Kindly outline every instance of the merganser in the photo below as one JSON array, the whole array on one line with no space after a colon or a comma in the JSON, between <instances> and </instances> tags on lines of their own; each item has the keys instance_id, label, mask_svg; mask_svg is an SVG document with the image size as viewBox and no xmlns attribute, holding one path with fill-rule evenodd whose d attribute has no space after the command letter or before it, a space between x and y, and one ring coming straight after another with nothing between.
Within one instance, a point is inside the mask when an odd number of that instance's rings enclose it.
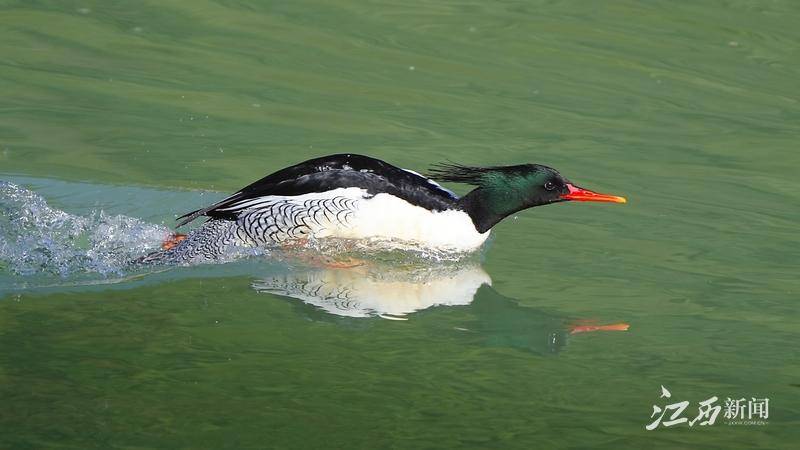
<instances>
[{"instance_id":1,"label":"merganser","mask_svg":"<svg viewBox=\"0 0 800 450\"><path fill-rule=\"evenodd\" d=\"M421 248L460 252L475 251L486 241L493 226L509 215L524 209L563 201L626 202L624 197L596 193L574 185L553 168L537 164L490 167L473 167L456 164L439 164L430 170L427 177L371 157L354 154L337 154L309 160L268 175L214 204L179 216L178 228L202 216L209 217L205 224L186 235L177 235L164 245L164 250L146 257L143 261L189 262L218 259L231 247L263 247L311 238L375 239L401 242ZM466 183L476 187L462 198L438 184L434 179L445 182Z\"/></svg>"}]
</instances>

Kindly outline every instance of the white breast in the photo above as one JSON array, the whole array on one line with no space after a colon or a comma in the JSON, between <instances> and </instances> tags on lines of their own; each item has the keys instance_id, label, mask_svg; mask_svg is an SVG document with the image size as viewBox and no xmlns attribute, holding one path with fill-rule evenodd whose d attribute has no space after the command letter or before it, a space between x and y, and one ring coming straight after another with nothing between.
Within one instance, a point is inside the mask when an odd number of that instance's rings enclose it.
<instances>
[{"instance_id":1,"label":"white breast","mask_svg":"<svg viewBox=\"0 0 800 450\"><path fill-rule=\"evenodd\" d=\"M319 238L331 237L353 239L367 239L374 238L390 240L395 244L406 243L412 246L462 252L475 250L482 245L489 236L489 231L479 234L467 213L457 210L431 211L389 194L383 193L372 196L362 188L351 187L336 189L321 193L311 193L298 196L267 196L249 200L241 205L246 208L239 216L240 231L244 239L257 243L266 242L281 242L288 239L312 236Z\"/></svg>"},{"instance_id":2,"label":"white breast","mask_svg":"<svg viewBox=\"0 0 800 450\"><path fill-rule=\"evenodd\" d=\"M458 251L470 251L478 248L489 237L489 232L480 233L476 230L470 217L464 211L450 210L435 212L412 204L404 200L386 193L381 193L369 198L363 198L356 203L356 209L347 227L338 228L334 235L338 237L359 239L370 238L379 238L405 241L427 247Z\"/></svg>"}]
</instances>

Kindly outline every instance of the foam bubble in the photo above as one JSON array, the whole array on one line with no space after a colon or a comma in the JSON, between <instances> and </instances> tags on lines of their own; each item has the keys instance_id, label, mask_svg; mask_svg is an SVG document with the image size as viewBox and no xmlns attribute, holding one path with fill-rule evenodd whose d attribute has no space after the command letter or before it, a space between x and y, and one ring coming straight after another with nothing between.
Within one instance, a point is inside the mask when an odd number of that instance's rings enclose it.
<instances>
[{"instance_id":1,"label":"foam bubble","mask_svg":"<svg viewBox=\"0 0 800 450\"><path fill-rule=\"evenodd\" d=\"M94 211L86 216L78 216L51 207L39 194L9 182L0 182L0 263L9 271L18 275L50 274L65 277L78 273L93 273L105 275L120 275L137 258L153 250L171 233L167 227L122 215L110 215L100 211Z\"/></svg>"}]
</instances>

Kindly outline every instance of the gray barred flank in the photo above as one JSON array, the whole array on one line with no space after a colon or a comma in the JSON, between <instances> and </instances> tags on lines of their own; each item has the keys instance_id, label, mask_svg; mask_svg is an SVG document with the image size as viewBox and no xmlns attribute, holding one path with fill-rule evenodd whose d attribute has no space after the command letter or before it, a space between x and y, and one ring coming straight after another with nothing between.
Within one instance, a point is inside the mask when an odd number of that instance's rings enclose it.
<instances>
[{"instance_id":1,"label":"gray barred flank","mask_svg":"<svg viewBox=\"0 0 800 450\"><path fill-rule=\"evenodd\" d=\"M350 198L338 196L336 197L312 200L299 201L283 199L260 202L257 208L248 209L241 212L236 222L246 231L251 242L257 244L279 243L289 239L303 238L333 227L347 227L357 207L357 200Z\"/></svg>"},{"instance_id":2,"label":"gray barred flank","mask_svg":"<svg viewBox=\"0 0 800 450\"><path fill-rule=\"evenodd\" d=\"M340 196L335 197L300 201L283 198L271 200L268 196L257 201L250 200L248 209L239 210L237 220L212 219L190 232L186 239L170 250L156 252L142 259L146 263L164 262L177 263L194 262L219 259L234 247L259 247L283 242L287 240L304 238L321 232L329 228L348 227L359 202L356 199Z\"/></svg>"}]
</instances>

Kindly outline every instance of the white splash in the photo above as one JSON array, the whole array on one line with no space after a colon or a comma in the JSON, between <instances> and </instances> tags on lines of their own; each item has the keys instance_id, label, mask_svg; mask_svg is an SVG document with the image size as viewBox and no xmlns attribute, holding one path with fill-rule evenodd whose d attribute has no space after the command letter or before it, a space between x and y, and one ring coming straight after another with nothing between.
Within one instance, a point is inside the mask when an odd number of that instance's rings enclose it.
<instances>
[{"instance_id":1,"label":"white splash","mask_svg":"<svg viewBox=\"0 0 800 450\"><path fill-rule=\"evenodd\" d=\"M51 207L40 195L12 183L0 181L0 266L17 275L53 274L65 277L79 273L96 273L106 275L120 275L137 258L157 248L171 232L167 227L146 222L139 219L122 215L109 215L101 211L95 211L87 216L74 215Z\"/></svg>"}]
</instances>

